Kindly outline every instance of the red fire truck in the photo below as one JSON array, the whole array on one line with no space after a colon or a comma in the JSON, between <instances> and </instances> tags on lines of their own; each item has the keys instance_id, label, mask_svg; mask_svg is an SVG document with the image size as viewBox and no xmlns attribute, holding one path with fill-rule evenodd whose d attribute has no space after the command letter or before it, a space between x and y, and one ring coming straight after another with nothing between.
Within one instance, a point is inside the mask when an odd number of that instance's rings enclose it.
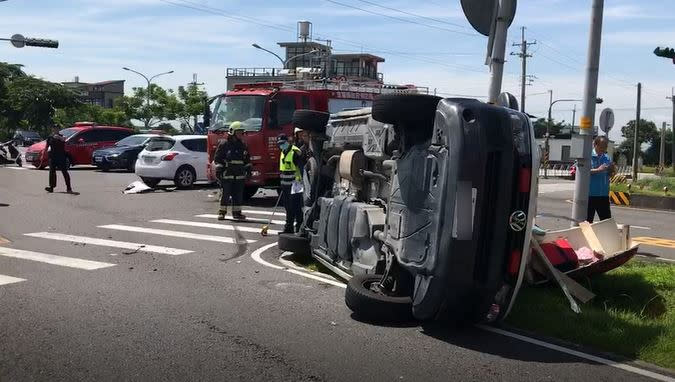
<instances>
[{"instance_id":1,"label":"red fire truck","mask_svg":"<svg viewBox=\"0 0 675 382\"><path fill-rule=\"evenodd\" d=\"M213 107L207 107L204 120L208 128L208 172L210 180L215 181L215 176L211 165L219 140L227 138L229 125L237 120L245 126L244 138L248 147L253 167L251 176L247 181L245 195L248 199L260 188L277 188L279 183L277 135L283 133L290 137L293 133L292 119L295 109L308 109L334 113L347 109L369 107L377 95L384 93L405 93L426 91L411 85L388 85L378 84L360 85L343 82L332 82L295 81L291 82L273 82L242 84L235 85L234 89L212 99Z\"/></svg>"}]
</instances>

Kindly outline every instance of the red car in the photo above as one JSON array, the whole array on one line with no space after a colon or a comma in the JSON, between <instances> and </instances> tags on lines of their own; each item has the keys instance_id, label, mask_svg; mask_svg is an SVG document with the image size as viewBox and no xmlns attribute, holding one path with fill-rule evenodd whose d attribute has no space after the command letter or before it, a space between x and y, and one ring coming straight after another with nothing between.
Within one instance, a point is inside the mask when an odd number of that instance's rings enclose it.
<instances>
[{"instance_id":1,"label":"red car","mask_svg":"<svg viewBox=\"0 0 675 382\"><path fill-rule=\"evenodd\" d=\"M133 130L128 128L111 126L99 126L89 122L78 122L72 127L61 130L60 132L66 139L66 143L65 147L67 155L68 166L75 165L87 165L91 164L92 153L96 150L111 147L118 141L133 134ZM45 150L46 146L46 141L42 141L29 147L25 155L25 161L32 164L36 167L42 169L48 165L49 161L48 154Z\"/></svg>"}]
</instances>

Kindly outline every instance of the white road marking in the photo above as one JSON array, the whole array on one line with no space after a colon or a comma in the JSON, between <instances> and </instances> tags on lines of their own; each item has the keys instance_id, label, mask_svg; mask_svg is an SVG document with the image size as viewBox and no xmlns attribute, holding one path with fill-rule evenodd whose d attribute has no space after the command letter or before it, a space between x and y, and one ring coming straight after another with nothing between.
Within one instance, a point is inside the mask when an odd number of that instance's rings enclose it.
<instances>
[{"instance_id":1,"label":"white road marking","mask_svg":"<svg viewBox=\"0 0 675 382\"><path fill-rule=\"evenodd\" d=\"M101 246L134 250L170 255L179 255L191 253L194 251L160 246L149 245L140 243L125 242L80 236L46 232L40 232L36 233L23 234L26 236L77 243L96 245Z\"/></svg>"},{"instance_id":2,"label":"white road marking","mask_svg":"<svg viewBox=\"0 0 675 382\"><path fill-rule=\"evenodd\" d=\"M199 234L187 232L179 231L165 230L132 226L112 224L110 225L99 226L99 228L141 233L145 233L166 236L200 240L233 244L234 243L240 243L231 237L216 236ZM246 240L247 243L252 243L257 242L254 240Z\"/></svg>"},{"instance_id":3,"label":"white road marking","mask_svg":"<svg viewBox=\"0 0 675 382\"><path fill-rule=\"evenodd\" d=\"M0 248L0 256L29 260L62 266L88 270L93 270L115 266L116 264L107 263L55 255L29 251L20 250L11 248Z\"/></svg>"},{"instance_id":4,"label":"white road marking","mask_svg":"<svg viewBox=\"0 0 675 382\"><path fill-rule=\"evenodd\" d=\"M620 362L614 361L560 346L511 332L497 328L483 325L477 325L477 327L490 332L495 333L520 340L526 342L546 348L587 360L612 367L643 376L655 379L660 381L675 382L674 378L647 370L639 368Z\"/></svg>"},{"instance_id":5,"label":"white road marking","mask_svg":"<svg viewBox=\"0 0 675 382\"><path fill-rule=\"evenodd\" d=\"M247 222L258 223L267 224L269 220L268 219L254 218L246 217L248 218L244 221ZM196 215L196 217L202 218L217 219L219 215L215 214L202 214L200 215ZM269 223L271 224L278 225L285 225L285 221L279 220L273 220Z\"/></svg>"},{"instance_id":6,"label":"white road marking","mask_svg":"<svg viewBox=\"0 0 675 382\"><path fill-rule=\"evenodd\" d=\"M13 277L12 276L0 275L0 285L4 285L8 284L15 283L23 281L27 281L25 279Z\"/></svg>"},{"instance_id":7,"label":"white road marking","mask_svg":"<svg viewBox=\"0 0 675 382\"><path fill-rule=\"evenodd\" d=\"M29 170L25 167L2 167L5 168L15 170Z\"/></svg>"},{"instance_id":8,"label":"white road marking","mask_svg":"<svg viewBox=\"0 0 675 382\"><path fill-rule=\"evenodd\" d=\"M346 284L340 282L327 279L323 277L316 276L306 272L293 269L286 268L272 264L262 259L261 256L265 251L277 245L277 243L272 243L257 249L251 253L251 258L255 261L264 266L279 270L283 270L288 272L294 274L317 281L328 284L343 288L346 288Z\"/></svg>"},{"instance_id":9,"label":"white road marking","mask_svg":"<svg viewBox=\"0 0 675 382\"><path fill-rule=\"evenodd\" d=\"M242 213L244 214L263 215L272 216L272 215L276 216L285 217L286 215L285 213L280 211L274 212L270 211L254 210L243 210Z\"/></svg>"},{"instance_id":10,"label":"white road marking","mask_svg":"<svg viewBox=\"0 0 675 382\"><path fill-rule=\"evenodd\" d=\"M234 231L235 227L232 225L212 223L198 222L167 219L160 219L156 220L152 220L151 222L158 223L178 225L217 229ZM246 226L236 226L236 230L243 232L247 232L260 234L261 228L250 227ZM268 230L268 234L273 235L280 232L276 230Z\"/></svg>"},{"instance_id":11,"label":"white road marking","mask_svg":"<svg viewBox=\"0 0 675 382\"><path fill-rule=\"evenodd\" d=\"M649 227L640 226L636 225L630 225L630 228L646 230L651 230L651 228Z\"/></svg>"}]
</instances>

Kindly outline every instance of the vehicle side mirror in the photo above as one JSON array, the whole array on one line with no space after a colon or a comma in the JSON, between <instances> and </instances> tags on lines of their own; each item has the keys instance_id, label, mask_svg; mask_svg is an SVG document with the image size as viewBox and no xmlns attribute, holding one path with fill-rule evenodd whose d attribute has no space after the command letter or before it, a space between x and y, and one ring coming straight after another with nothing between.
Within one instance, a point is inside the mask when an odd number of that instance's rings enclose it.
<instances>
[{"instance_id":1,"label":"vehicle side mirror","mask_svg":"<svg viewBox=\"0 0 675 382\"><path fill-rule=\"evenodd\" d=\"M203 125L205 128L209 126L212 115L212 113L210 108L210 104L208 101L204 103L203 123Z\"/></svg>"},{"instance_id":2,"label":"vehicle side mirror","mask_svg":"<svg viewBox=\"0 0 675 382\"><path fill-rule=\"evenodd\" d=\"M273 99L269 101L269 114L268 127L271 129L277 129L279 128L278 123L278 117L277 113L278 109L278 102L274 99Z\"/></svg>"}]
</instances>

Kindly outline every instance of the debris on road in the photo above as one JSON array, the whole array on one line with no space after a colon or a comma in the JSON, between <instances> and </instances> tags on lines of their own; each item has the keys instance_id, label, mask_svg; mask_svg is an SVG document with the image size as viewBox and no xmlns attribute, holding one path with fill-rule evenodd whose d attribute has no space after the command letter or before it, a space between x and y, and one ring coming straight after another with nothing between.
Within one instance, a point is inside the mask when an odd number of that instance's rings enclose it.
<instances>
[{"instance_id":1,"label":"debris on road","mask_svg":"<svg viewBox=\"0 0 675 382\"><path fill-rule=\"evenodd\" d=\"M127 186L123 192L125 194L131 194L148 193L153 192L157 190L161 190L166 192L170 192L175 191L176 187L156 188L150 187L141 181L135 181Z\"/></svg>"}]
</instances>

